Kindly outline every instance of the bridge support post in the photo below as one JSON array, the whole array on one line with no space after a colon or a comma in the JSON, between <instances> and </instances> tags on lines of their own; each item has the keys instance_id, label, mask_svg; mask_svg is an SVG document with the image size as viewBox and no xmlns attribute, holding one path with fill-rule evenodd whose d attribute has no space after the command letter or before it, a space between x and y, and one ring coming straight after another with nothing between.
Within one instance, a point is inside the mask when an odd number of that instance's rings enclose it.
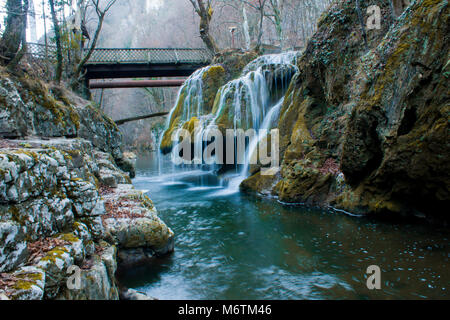
<instances>
[{"instance_id":1,"label":"bridge support post","mask_svg":"<svg viewBox=\"0 0 450 320\"><path fill-rule=\"evenodd\" d=\"M90 79L86 77L84 77L81 86L81 93L84 98L88 100L92 100L92 94L89 87Z\"/></svg>"}]
</instances>

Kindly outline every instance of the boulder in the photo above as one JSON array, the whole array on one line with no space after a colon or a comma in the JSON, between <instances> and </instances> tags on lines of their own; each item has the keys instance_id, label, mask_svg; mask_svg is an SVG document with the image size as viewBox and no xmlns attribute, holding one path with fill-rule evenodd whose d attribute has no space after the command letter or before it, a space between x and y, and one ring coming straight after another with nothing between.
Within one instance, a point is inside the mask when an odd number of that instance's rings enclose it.
<instances>
[{"instance_id":1,"label":"boulder","mask_svg":"<svg viewBox=\"0 0 450 320\"><path fill-rule=\"evenodd\" d=\"M42 300L44 297L45 290L46 274L41 268L33 266L28 266L20 268L10 275L13 282L13 284L8 288L4 294L9 300Z\"/></svg>"},{"instance_id":2,"label":"boulder","mask_svg":"<svg viewBox=\"0 0 450 320\"><path fill-rule=\"evenodd\" d=\"M156 252L156 254L163 255L173 251L173 242L174 235L172 230L158 217L157 212L149 198L141 192L136 190L130 185L117 185L119 186L110 193L103 195L107 214L102 217L107 237L121 248L135 248L146 247L150 248Z\"/></svg>"},{"instance_id":3,"label":"boulder","mask_svg":"<svg viewBox=\"0 0 450 320\"><path fill-rule=\"evenodd\" d=\"M115 281L115 273L117 268L116 257L117 247L103 243L99 253L94 254L86 261L84 266L80 273L80 289L72 289L64 288L63 292L56 298L59 300L119 300L119 293Z\"/></svg>"}]
</instances>

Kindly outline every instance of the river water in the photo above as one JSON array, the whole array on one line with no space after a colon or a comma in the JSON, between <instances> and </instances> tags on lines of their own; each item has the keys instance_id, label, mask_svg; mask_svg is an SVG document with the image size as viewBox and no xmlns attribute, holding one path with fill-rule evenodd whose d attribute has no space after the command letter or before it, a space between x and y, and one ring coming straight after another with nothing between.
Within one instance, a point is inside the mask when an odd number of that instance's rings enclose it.
<instances>
[{"instance_id":1,"label":"river water","mask_svg":"<svg viewBox=\"0 0 450 320\"><path fill-rule=\"evenodd\" d=\"M161 217L176 233L175 252L167 257L157 259L149 266L132 269L121 275L120 279L123 285L139 290L159 299L382 299L449 299L450 281L449 263L450 251L449 241L450 235L447 230L423 225L374 221L369 219L299 206L287 206L271 200L239 193L227 193L224 182L208 171L175 168L167 161L159 164L155 154L139 157L137 177L132 181L137 189L145 190L154 203ZM366 269L371 265L378 265L381 269L381 290L369 290L366 284L367 278Z\"/></svg>"}]
</instances>

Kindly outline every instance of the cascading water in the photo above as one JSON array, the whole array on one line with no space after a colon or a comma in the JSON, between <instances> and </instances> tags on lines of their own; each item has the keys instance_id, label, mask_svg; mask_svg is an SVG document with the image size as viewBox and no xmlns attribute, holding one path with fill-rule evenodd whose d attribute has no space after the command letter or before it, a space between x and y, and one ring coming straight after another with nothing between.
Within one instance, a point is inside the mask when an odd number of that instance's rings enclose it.
<instances>
[{"instance_id":1,"label":"cascading water","mask_svg":"<svg viewBox=\"0 0 450 320\"><path fill-rule=\"evenodd\" d=\"M188 78L178 92L175 105L171 110L167 119L165 127L166 129L170 127L173 121L178 120L178 129L182 123L187 121L193 117L201 118L203 114L203 85L202 78L205 72L209 71L210 66L196 70L189 78ZM180 119L174 119L173 115L180 103L182 101L182 111ZM158 149L158 163L162 163L165 157L161 149ZM174 174L176 167L173 160L172 163L171 173ZM159 141L159 146L161 146L164 138L164 134L161 134ZM173 159L174 153L178 151L175 145L170 156ZM159 165L159 175L163 174L161 171L161 165Z\"/></svg>"},{"instance_id":2,"label":"cascading water","mask_svg":"<svg viewBox=\"0 0 450 320\"><path fill-rule=\"evenodd\" d=\"M239 191L239 187L243 180L245 180L249 175L249 170L253 154L257 151L258 144L266 137L266 135L273 126L272 125L275 120L275 115L278 115L282 105L284 101L284 96L271 108L265 117L263 122L261 126L257 131L257 135L251 140L246 152L244 165L242 170L236 175L230 179L228 186L225 190L218 192L212 195L220 194L221 195L227 195L235 193Z\"/></svg>"},{"instance_id":3,"label":"cascading water","mask_svg":"<svg viewBox=\"0 0 450 320\"><path fill-rule=\"evenodd\" d=\"M202 78L204 73L207 72L210 67L209 66L197 70L188 78L178 92L175 107L170 110L169 116L167 120L166 127L167 128L172 120L172 116L179 102L183 98L183 115L181 120L187 121L194 116L198 116L202 115L203 109L202 97L203 93L203 85ZM183 93L184 97L182 97Z\"/></svg>"},{"instance_id":4,"label":"cascading water","mask_svg":"<svg viewBox=\"0 0 450 320\"><path fill-rule=\"evenodd\" d=\"M278 119L279 112L284 101L284 97L282 97L270 110L264 120L262 124L259 132L257 132L257 136L253 139L248 148L244 165L242 172L242 175L246 177L249 173L250 161L254 155L255 152L257 152L257 147L260 142L264 139L271 129L276 117Z\"/></svg>"},{"instance_id":5,"label":"cascading water","mask_svg":"<svg viewBox=\"0 0 450 320\"><path fill-rule=\"evenodd\" d=\"M260 129L269 130L275 126L290 80L297 69L295 65L297 52L288 52L281 54L274 54L262 56L254 60L243 69L240 77L227 83L218 90L211 114L204 114L203 105L203 86L202 77L209 67L197 70L186 82L179 92L177 102L171 112L167 127L174 121L173 116L174 110L180 106L180 99L184 99L182 103L183 111L177 126L178 130L182 128L185 123L195 118L194 147L193 164L200 165L205 161L202 156L206 143L206 138L212 130L223 129L233 129L235 133L239 129L254 129L257 134L251 138L245 150L244 164L239 167L235 160L235 174L231 176L229 174L223 176L228 182L226 189L221 191L221 194L231 194L237 192L242 181L249 176L250 156L254 153L265 134L259 133ZM172 154L180 151L174 144ZM237 150L235 145L235 156Z\"/></svg>"}]
</instances>

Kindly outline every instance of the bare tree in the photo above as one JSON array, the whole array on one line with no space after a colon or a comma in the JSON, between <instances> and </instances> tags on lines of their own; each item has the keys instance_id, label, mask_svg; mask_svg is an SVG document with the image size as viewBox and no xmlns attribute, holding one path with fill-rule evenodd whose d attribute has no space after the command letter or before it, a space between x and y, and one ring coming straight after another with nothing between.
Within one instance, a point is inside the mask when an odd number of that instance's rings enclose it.
<instances>
[{"instance_id":1,"label":"bare tree","mask_svg":"<svg viewBox=\"0 0 450 320\"><path fill-rule=\"evenodd\" d=\"M243 19L242 26L245 39L245 46L247 50L249 50L251 45L251 40L249 30L249 26L247 14L244 3L242 3L242 17Z\"/></svg>"},{"instance_id":2,"label":"bare tree","mask_svg":"<svg viewBox=\"0 0 450 320\"><path fill-rule=\"evenodd\" d=\"M219 49L210 33L210 23L213 15L213 11L211 3L211 0L207 0L205 7L204 0L189 0L192 4L196 12L200 18L200 25L199 29L201 38L209 50L214 53L218 53Z\"/></svg>"},{"instance_id":3,"label":"bare tree","mask_svg":"<svg viewBox=\"0 0 450 320\"><path fill-rule=\"evenodd\" d=\"M271 11L270 13L266 13L265 16L269 18L269 22L270 21L274 24L279 42L280 42L280 46L283 47L284 43L283 26L282 16L283 12L284 0L269 0Z\"/></svg>"},{"instance_id":4,"label":"bare tree","mask_svg":"<svg viewBox=\"0 0 450 320\"><path fill-rule=\"evenodd\" d=\"M266 16L265 11L267 0L238 0L246 4L250 7L257 11L259 16L258 21L259 22L258 33L255 49L257 51L259 51L261 47L262 41L264 21L264 17Z\"/></svg>"},{"instance_id":5,"label":"bare tree","mask_svg":"<svg viewBox=\"0 0 450 320\"><path fill-rule=\"evenodd\" d=\"M104 8L105 9L101 9L100 3L99 5L100 0L91 0L94 7L95 12L97 16L98 20L97 26L94 37L91 44L89 49L88 49L87 53L77 66L74 75L74 81L78 81L83 68L86 63L90 58L92 54L96 47L97 43L103 24L106 14L110 9L116 2L118 0L109 0Z\"/></svg>"}]
</instances>

